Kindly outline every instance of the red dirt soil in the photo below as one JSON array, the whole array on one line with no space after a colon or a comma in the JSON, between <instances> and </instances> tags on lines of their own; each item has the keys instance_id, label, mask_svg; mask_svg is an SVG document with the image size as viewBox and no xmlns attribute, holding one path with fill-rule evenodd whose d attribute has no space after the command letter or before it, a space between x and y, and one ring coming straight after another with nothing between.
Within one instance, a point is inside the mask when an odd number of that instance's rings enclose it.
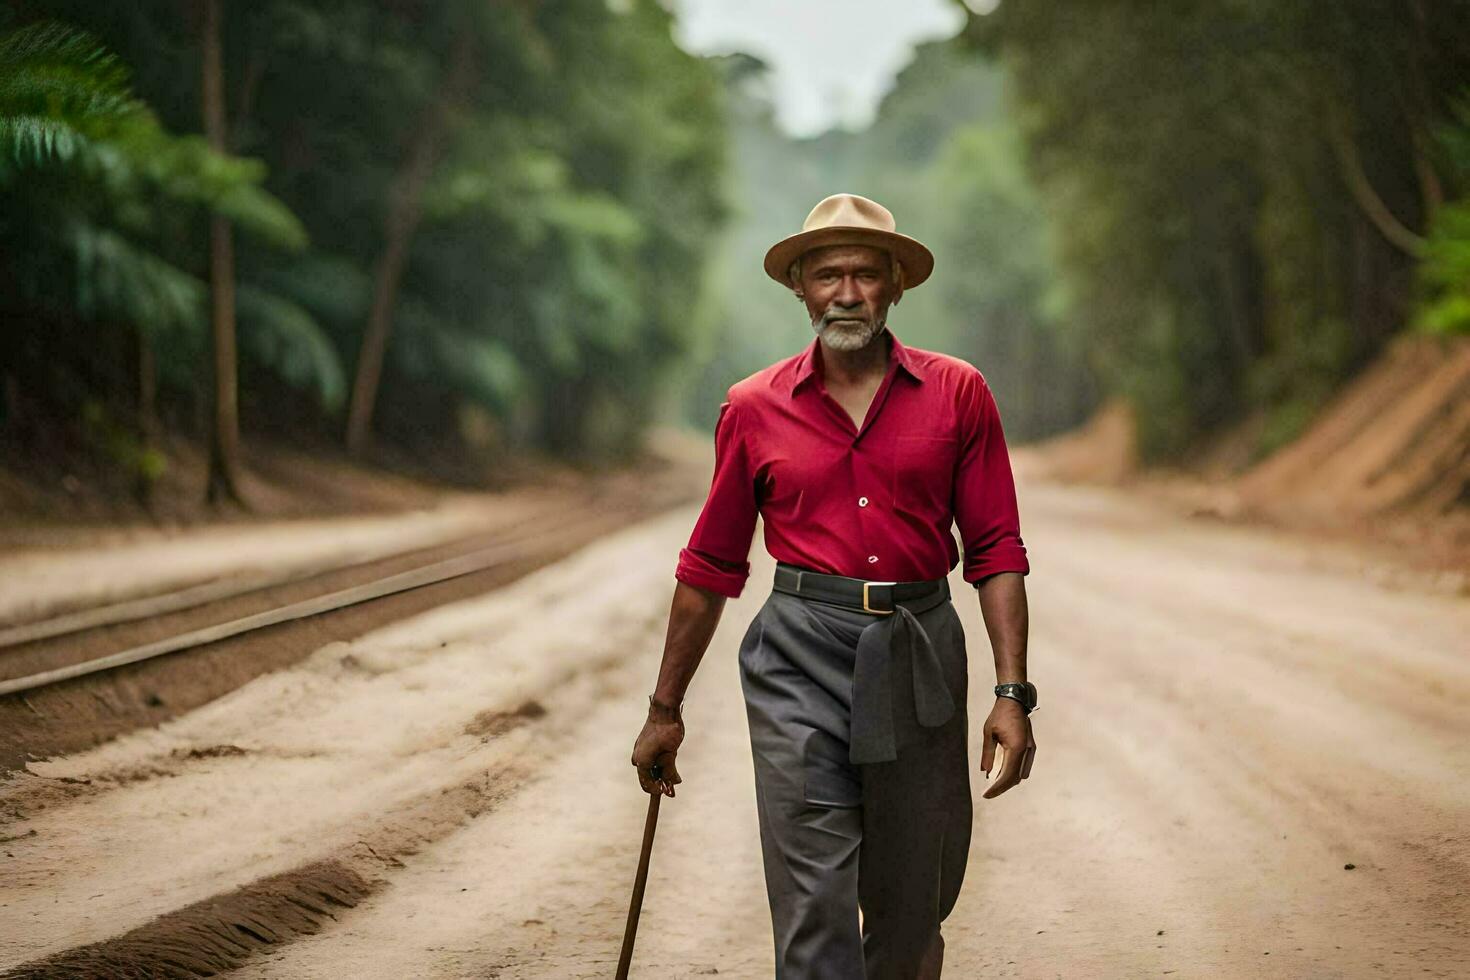
<instances>
[{"instance_id":1,"label":"red dirt soil","mask_svg":"<svg viewBox=\"0 0 1470 980\"><path fill-rule=\"evenodd\" d=\"M1470 339L1404 335L1329 401L1301 436L1258 462L1248 462L1263 420L1250 417L1200 448L1190 463L1179 468L1139 466L1131 410L1124 400L1109 401L1083 428L1017 451L1017 467L1033 477L1068 482L1124 485L1173 500L1197 516L1326 532L1384 546L1416 567L1451 579L1450 589L1470 590Z\"/></svg>"}]
</instances>

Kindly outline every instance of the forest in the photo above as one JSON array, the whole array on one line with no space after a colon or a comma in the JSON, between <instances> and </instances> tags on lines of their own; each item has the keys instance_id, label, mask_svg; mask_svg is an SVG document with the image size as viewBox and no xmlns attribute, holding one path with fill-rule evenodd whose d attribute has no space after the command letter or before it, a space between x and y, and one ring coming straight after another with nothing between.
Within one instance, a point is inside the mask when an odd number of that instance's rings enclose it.
<instances>
[{"instance_id":1,"label":"forest","mask_svg":"<svg viewBox=\"0 0 1470 980\"><path fill-rule=\"evenodd\" d=\"M1105 397L1120 396L1134 407L1141 453L1149 460L1178 459L1202 438L1256 411L1267 419L1254 452L1261 457L1300 434L1329 397L1401 332L1470 333L1470 2L1240 4L1004 1L991 14L971 16L961 36L921 47L867 129L792 142L775 131L758 63L744 58L732 114L740 218L732 251L743 259L780 235L832 186L885 201L939 256L932 282L903 299L889 320L906 338L966 357L984 370L1018 440L1045 436L1073 426ZM741 341L769 358L799 342L805 327L787 298L759 288L759 272L731 262L729 293L756 307L733 311ZM774 347L763 340L777 318L791 324ZM737 345L732 355L741 365L761 360ZM736 368L716 363L720 378Z\"/></svg>"},{"instance_id":2,"label":"forest","mask_svg":"<svg viewBox=\"0 0 1470 980\"><path fill-rule=\"evenodd\" d=\"M256 434L367 453L374 442L443 455L526 444L591 458L621 455L652 412L657 379L675 369L688 347L692 297L669 284L698 282L704 244L724 213L717 186L724 153L715 71L672 44L668 13L657 5L366 2L19 3L0 37L0 233L6 457L79 445L147 483L166 467L165 434L177 431L210 443L210 496L235 497L240 439Z\"/></svg>"},{"instance_id":3,"label":"forest","mask_svg":"<svg viewBox=\"0 0 1470 980\"><path fill-rule=\"evenodd\" d=\"M673 11L656 1L358 0L100 4L69 0L17 0L0 22L0 469L45 481L82 467L145 500L187 444L206 448L210 500L238 500L242 442L313 447L385 466L439 467L529 450L589 463L627 457L656 420L710 425L723 387L810 340L799 306L760 275L759 256L826 194L843 189L880 199L939 256L932 283L906 296L889 320L908 342L965 356L987 373L1016 442L1071 429L1110 396L1129 400L1147 459L1168 460L1250 412L1266 414L1259 455L1297 436L1328 397L1400 332L1470 333L1470 0L1265 4L1004 1L949 39L920 46L866 129L793 140L776 127L767 65L748 53L696 58L672 40Z\"/></svg>"},{"instance_id":4,"label":"forest","mask_svg":"<svg viewBox=\"0 0 1470 980\"><path fill-rule=\"evenodd\" d=\"M1149 456L1178 454L1195 438L1257 408L1270 419L1256 452L1263 455L1299 434L1330 394L1404 329L1461 334L1470 327L1470 5L1462 0L1357 0L1336 4L1188 1L1167 6L1140 2L1003 3L992 17L973 20L965 38L1000 61L1016 88L1013 112L1033 184L1055 237L1063 332L1077 339L1105 389L1128 397L1138 408L1140 444Z\"/></svg>"}]
</instances>

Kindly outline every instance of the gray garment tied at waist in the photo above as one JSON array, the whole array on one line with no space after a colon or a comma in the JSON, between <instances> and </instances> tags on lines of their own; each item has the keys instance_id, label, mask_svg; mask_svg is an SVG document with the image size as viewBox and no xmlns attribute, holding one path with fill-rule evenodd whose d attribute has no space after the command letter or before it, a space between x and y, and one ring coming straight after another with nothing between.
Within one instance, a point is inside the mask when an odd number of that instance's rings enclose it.
<instances>
[{"instance_id":1,"label":"gray garment tied at waist","mask_svg":"<svg viewBox=\"0 0 1470 980\"><path fill-rule=\"evenodd\" d=\"M849 761L854 764L889 762L897 759L893 714L893 652L906 644L912 669L912 682L917 721L924 727L941 727L954 715L956 704L944 678L943 667L932 641L916 615L951 599L947 579L940 579L933 594L920 598L895 600L892 614L875 614L875 621L861 630L856 651L852 687ZM808 601L825 602L784 587L780 575L774 587Z\"/></svg>"}]
</instances>

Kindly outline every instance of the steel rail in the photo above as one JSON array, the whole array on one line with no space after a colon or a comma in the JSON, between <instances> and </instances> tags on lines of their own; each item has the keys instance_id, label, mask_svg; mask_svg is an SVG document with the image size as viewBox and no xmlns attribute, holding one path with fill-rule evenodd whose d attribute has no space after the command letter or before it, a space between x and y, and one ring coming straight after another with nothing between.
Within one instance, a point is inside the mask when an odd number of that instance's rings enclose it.
<instances>
[{"instance_id":1,"label":"steel rail","mask_svg":"<svg viewBox=\"0 0 1470 980\"><path fill-rule=\"evenodd\" d=\"M449 545L455 536L447 535L415 547L328 566L309 566L280 573L259 570L231 577L214 579L172 591L142 596L12 625L0 627L0 649L101 627L140 620L199 607L208 603L238 596L272 586L294 584L316 577ZM536 521L537 515L509 523L508 528L517 532ZM483 530L470 532L471 537L494 532Z\"/></svg>"},{"instance_id":2,"label":"steel rail","mask_svg":"<svg viewBox=\"0 0 1470 980\"><path fill-rule=\"evenodd\" d=\"M44 687L199 646L282 623L312 616L481 571L515 558L525 556L524 540L518 538L377 580L289 604L270 610L192 631L82 662L0 682L0 696L23 693ZM582 526L599 520L592 517L559 524L554 532L537 536L540 543L570 535Z\"/></svg>"}]
</instances>

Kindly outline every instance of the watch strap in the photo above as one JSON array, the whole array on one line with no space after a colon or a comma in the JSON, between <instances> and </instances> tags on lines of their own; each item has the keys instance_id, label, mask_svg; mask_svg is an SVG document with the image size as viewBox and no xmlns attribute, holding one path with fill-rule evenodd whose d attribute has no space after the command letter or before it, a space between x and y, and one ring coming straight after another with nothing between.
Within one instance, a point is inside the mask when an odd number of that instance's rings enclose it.
<instances>
[{"instance_id":1,"label":"watch strap","mask_svg":"<svg viewBox=\"0 0 1470 980\"><path fill-rule=\"evenodd\" d=\"M1028 714L1037 709L1038 705L1037 691L1035 685L1029 682L1013 683L997 684L994 689L996 697L1005 697L1017 701L1022 707L1024 712Z\"/></svg>"}]
</instances>

